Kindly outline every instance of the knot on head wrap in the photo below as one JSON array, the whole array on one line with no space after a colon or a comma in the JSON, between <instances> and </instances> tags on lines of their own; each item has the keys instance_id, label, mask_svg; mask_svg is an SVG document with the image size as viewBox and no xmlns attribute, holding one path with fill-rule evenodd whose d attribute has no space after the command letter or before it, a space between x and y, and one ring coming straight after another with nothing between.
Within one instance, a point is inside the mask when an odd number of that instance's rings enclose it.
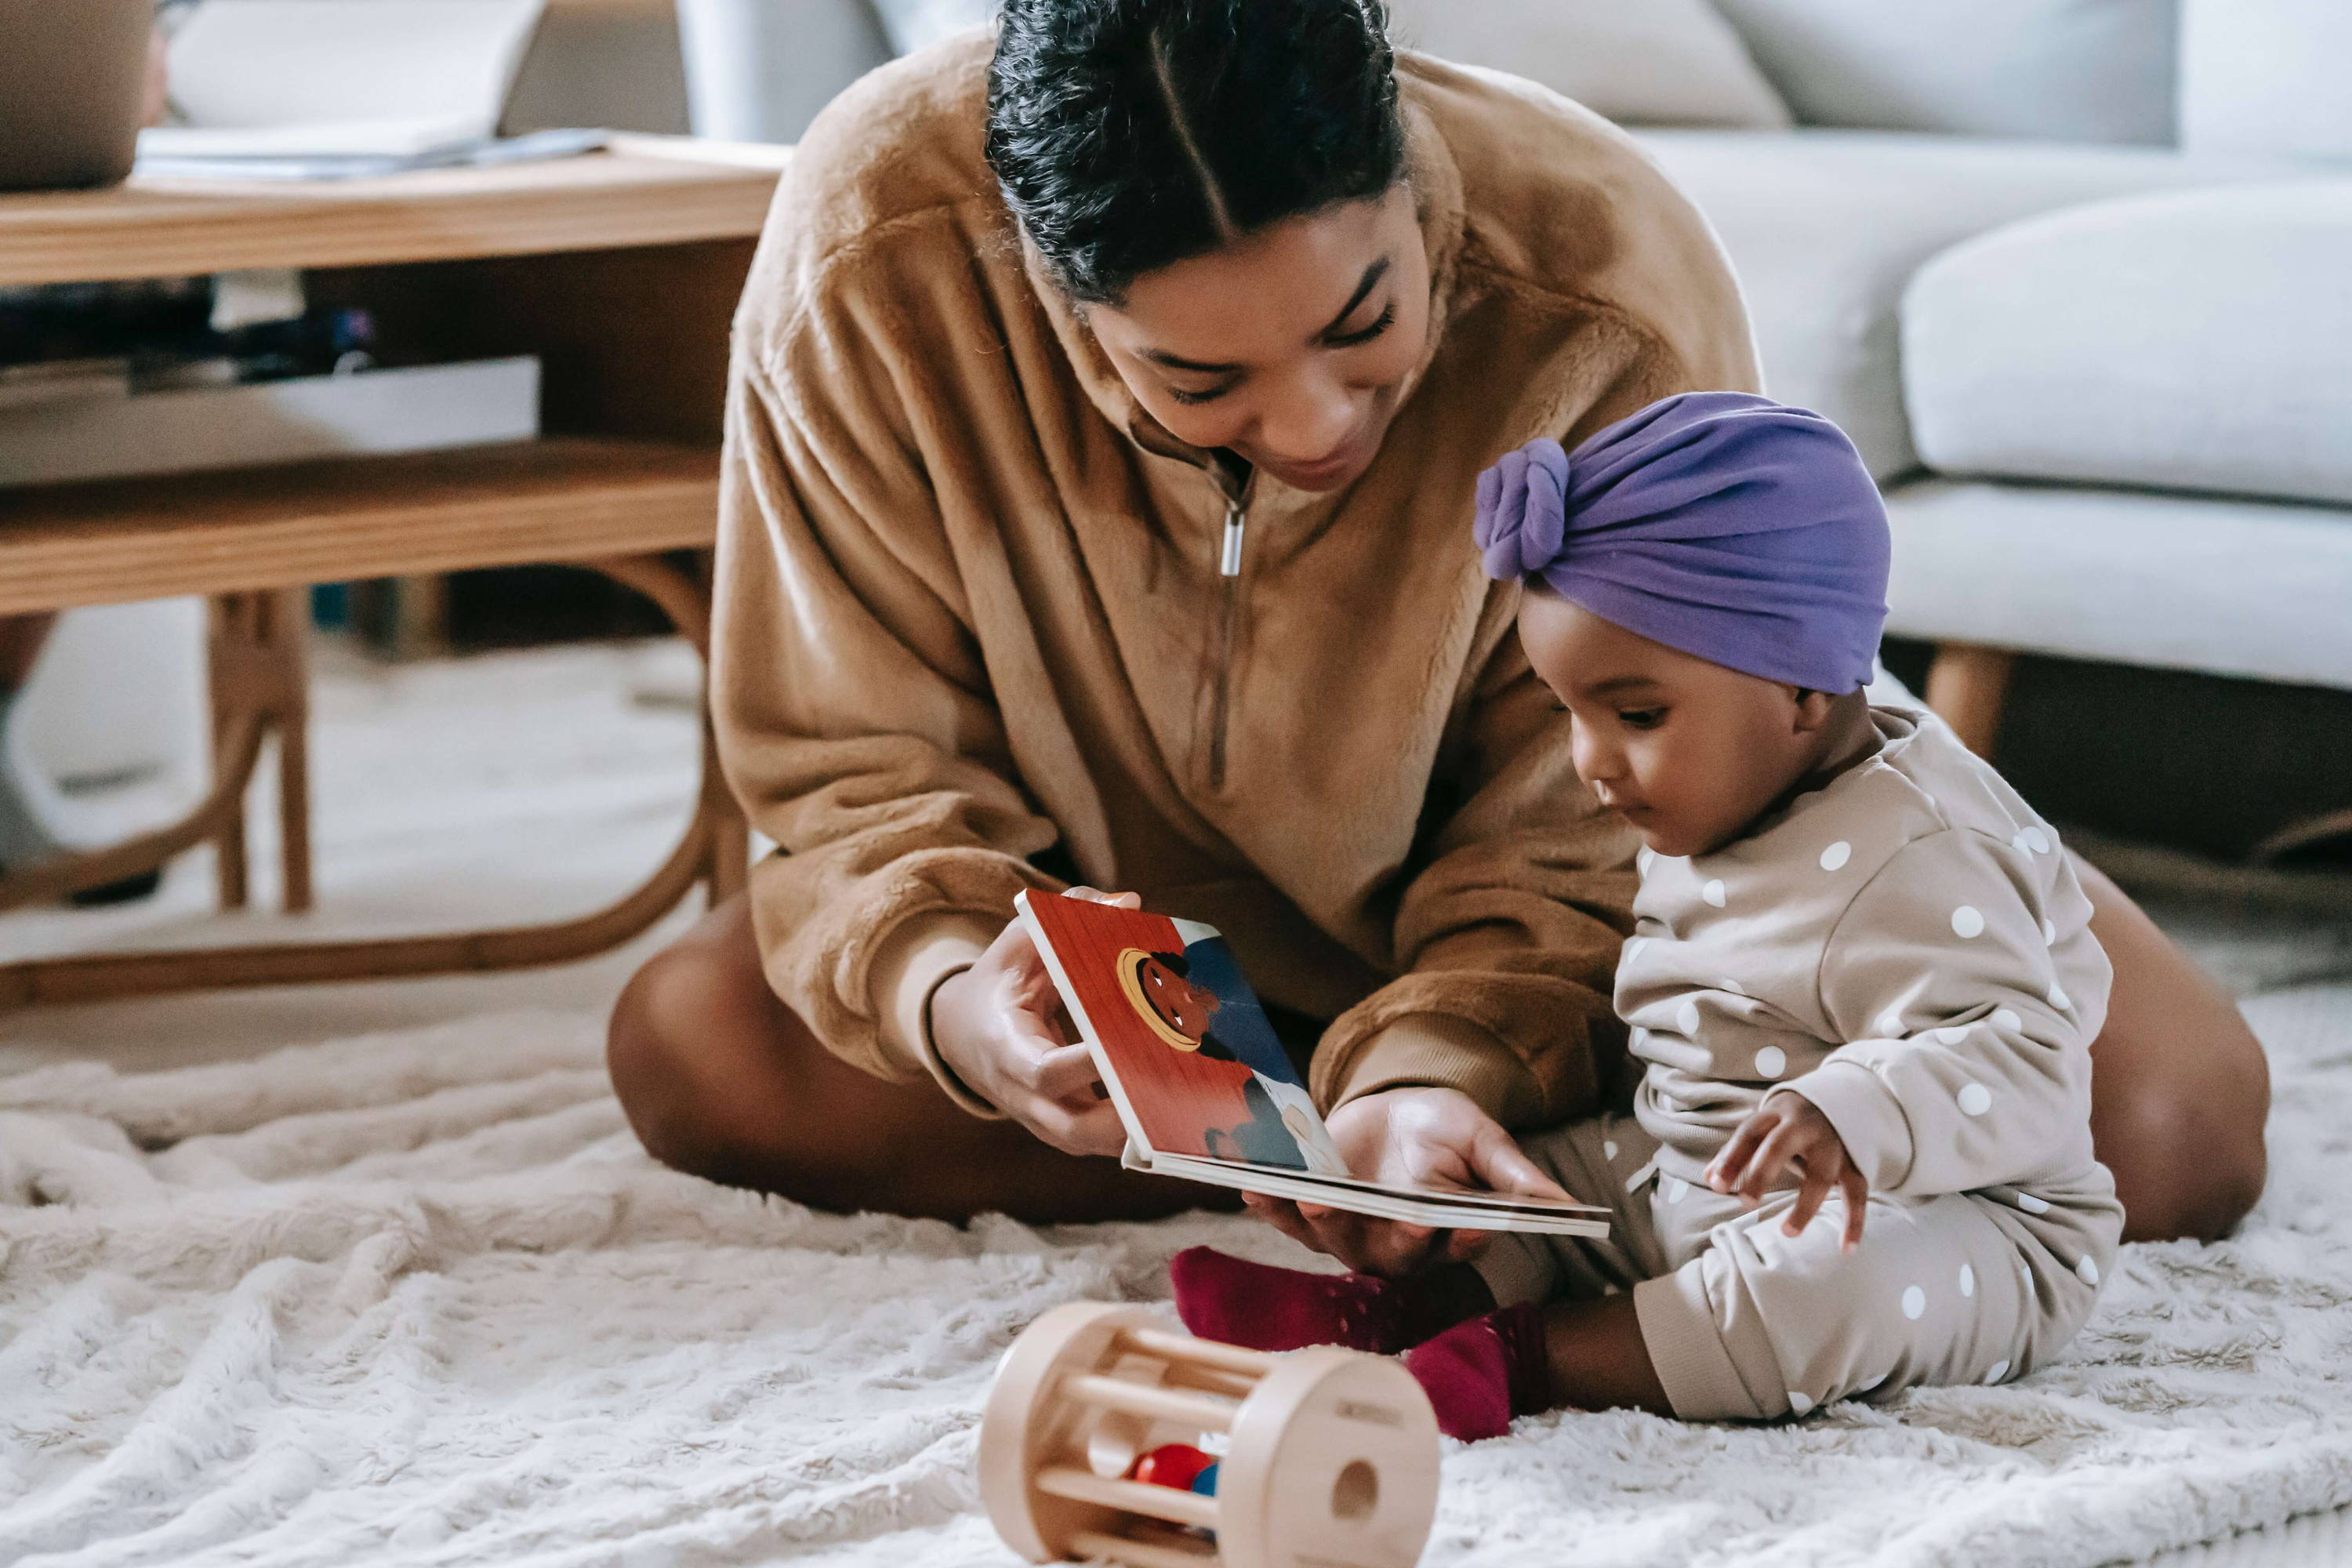
<instances>
[{"instance_id":1,"label":"knot on head wrap","mask_svg":"<svg viewBox=\"0 0 2352 1568\"><path fill-rule=\"evenodd\" d=\"M1735 670L1837 695L1869 682L1885 619L1890 540L1877 488L1851 442L1829 419L1753 395L1715 391L1670 396L1594 435L1569 454L1549 438L1530 442L1480 476L1475 536L1490 575L1504 580L1537 575L1560 595L1626 630Z\"/></svg>"}]
</instances>

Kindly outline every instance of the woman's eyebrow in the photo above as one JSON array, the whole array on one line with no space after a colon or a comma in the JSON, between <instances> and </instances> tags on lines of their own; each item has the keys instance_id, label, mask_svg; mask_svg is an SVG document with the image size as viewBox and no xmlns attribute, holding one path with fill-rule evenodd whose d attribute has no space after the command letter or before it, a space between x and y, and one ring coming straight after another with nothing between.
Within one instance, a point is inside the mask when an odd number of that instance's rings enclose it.
<instances>
[{"instance_id":1,"label":"woman's eyebrow","mask_svg":"<svg viewBox=\"0 0 2352 1568\"><path fill-rule=\"evenodd\" d=\"M1391 258L1381 257L1369 265L1347 303L1327 326L1316 335L1318 340L1337 334L1347 321L1366 300L1391 269Z\"/></svg>"}]
</instances>

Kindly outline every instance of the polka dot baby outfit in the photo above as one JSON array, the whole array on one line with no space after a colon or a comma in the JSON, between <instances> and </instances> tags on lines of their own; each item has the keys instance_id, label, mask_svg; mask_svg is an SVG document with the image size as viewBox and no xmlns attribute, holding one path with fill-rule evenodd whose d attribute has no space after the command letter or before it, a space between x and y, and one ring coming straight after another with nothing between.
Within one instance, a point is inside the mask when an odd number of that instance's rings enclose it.
<instances>
[{"instance_id":1,"label":"polka dot baby outfit","mask_svg":"<svg viewBox=\"0 0 2352 1568\"><path fill-rule=\"evenodd\" d=\"M1573 1193L1620 1209L1620 1233L1600 1245L1510 1239L1482 1267L1507 1300L1633 1287L1644 1340L1677 1412L1690 1417L1767 1417L1916 1384L1999 1381L2025 1373L2073 1338L2112 1263L2122 1221L2110 1178L2090 1149L2088 1047L2104 1019L2111 971L2087 924L2091 909L2052 830L1939 721L1912 709L1876 707L1880 752L1714 853L1682 860L1643 853L1635 931L1621 956L1615 1002L1644 1068L1631 1114L1581 1122L1525 1141ZM1861 1247L1842 1255L1840 1199L1794 1239L1780 1233L1794 1184L1752 1211L1701 1184L1705 1168L1740 1122L1778 1088L1805 1096L1832 1122L1873 1193Z\"/></svg>"}]
</instances>

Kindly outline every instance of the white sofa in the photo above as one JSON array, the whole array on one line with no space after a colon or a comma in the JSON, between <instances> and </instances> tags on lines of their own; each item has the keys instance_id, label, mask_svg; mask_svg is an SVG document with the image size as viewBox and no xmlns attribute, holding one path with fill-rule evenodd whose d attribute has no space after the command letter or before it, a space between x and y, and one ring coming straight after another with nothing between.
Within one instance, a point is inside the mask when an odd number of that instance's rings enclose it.
<instances>
[{"instance_id":1,"label":"white sofa","mask_svg":"<svg viewBox=\"0 0 2352 1568\"><path fill-rule=\"evenodd\" d=\"M2352 57L2352 4L2325 0L1393 0L1400 37L1454 58L1530 75L1627 122L1715 224L1748 293L1770 391L1833 416L1853 433L1887 492L1897 537L1890 632L1939 645L1928 695L1978 746L1989 746L2013 654L2022 651L2352 689L2352 102L2341 68ZM877 37L902 47L985 10L985 0L822 0L880 25L832 30L866 42L824 67L793 51L794 99L751 92L761 121L700 125L714 133L788 135L878 54ZM739 87L760 68L736 41L722 65ZM761 0L683 0L687 12L727 13Z\"/></svg>"}]
</instances>

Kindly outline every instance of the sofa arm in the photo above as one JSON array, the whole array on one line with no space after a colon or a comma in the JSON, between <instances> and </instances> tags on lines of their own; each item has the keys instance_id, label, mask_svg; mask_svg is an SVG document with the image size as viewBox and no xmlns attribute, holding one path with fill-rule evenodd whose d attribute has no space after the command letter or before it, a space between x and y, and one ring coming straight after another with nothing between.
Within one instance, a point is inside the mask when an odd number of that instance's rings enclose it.
<instances>
[{"instance_id":1,"label":"sofa arm","mask_svg":"<svg viewBox=\"0 0 2352 1568\"><path fill-rule=\"evenodd\" d=\"M1902 308L1904 384L1916 446L1929 467L1947 473L2124 485L2352 503L2352 177L2234 185L2099 203L2012 225L1952 247L1915 276Z\"/></svg>"}]
</instances>

